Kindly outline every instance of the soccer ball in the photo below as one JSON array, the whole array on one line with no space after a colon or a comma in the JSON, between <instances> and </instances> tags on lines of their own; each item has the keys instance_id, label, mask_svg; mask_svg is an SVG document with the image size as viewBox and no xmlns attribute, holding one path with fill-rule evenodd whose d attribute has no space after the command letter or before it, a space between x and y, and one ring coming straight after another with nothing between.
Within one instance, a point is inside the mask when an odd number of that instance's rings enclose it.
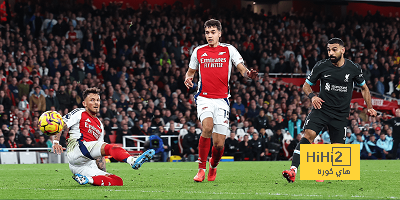
<instances>
[{"instance_id":1,"label":"soccer ball","mask_svg":"<svg viewBox=\"0 0 400 200\"><path fill-rule=\"evenodd\" d=\"M64 125L64 122L61 115L58 112L54 111L47 111L42 114L39 119L38 124L40 131L46 135L54 135L59 133L62 129Z\"/></svg>"}]
</instances>

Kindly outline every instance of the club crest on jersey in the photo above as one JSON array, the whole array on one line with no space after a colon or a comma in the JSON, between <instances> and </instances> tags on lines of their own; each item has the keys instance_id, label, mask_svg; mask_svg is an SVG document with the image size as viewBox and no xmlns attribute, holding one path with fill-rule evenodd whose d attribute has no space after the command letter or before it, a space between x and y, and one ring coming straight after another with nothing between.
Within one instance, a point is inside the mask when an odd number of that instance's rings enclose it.
<instances>
[{"instance_id":1,"label":"club crest on jersey","mask_svg":"<svg viewBox=\"0 0 400 200\"><path fill-rule=\"evenodd\" d=\"M207 53L203 53L201 56L201 57L208 56Z\"/></svg>"},{"instance_id":2,"label":"club crest on jersey","mask_svg":"<svg viewBox=\"0 0 400 200\"><path fill-rule=\"evenodd\" d=\"M219 55L222 55L226 53L227 52L219 52L218 56Z\"/></svg>"},{"instance_id":3,"label":"club crest on jersey","mask_svg":"<svg viewBox=\"0 0 400 200\"><path fill-rule=\"evenodd\" d=\"M330 84L328 83L326 83L325 88L326 91L330 91Z\"/></svg>"},{"instance_id":4,"label":"club crest on jersey","mask_svg":"<svg viewBox=\"0 0 400 200\"><path fill-rule=\"evenodd\" d=\"M350 74L346 74L345 77L344 83L345 82L349 82L349 78Z\"/></svg>"}]
</instances>

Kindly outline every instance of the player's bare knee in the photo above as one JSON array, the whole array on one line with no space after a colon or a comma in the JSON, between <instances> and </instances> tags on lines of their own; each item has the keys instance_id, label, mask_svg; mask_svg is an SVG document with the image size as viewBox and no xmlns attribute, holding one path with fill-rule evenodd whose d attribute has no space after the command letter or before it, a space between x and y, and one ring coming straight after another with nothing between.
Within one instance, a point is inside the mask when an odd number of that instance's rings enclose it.
<instances>
[{"instance_id":1,"label":"player's bare knee","mask_svg":"<svg viewBox=\"0 0 400 200\"><path fill-rule=\"evenodd\" d=\"M203 126L202 134L204 134L209 137L211 137L212 132L213 128L213 126L211 125L207 125Z\"/></svg>"},{"instance_id":2,"label":"player's bare knee","mask_svg":"<svg viewBox=\"0 0 400 200\"><path fill-rule=\"evenodd\" d=\"M214 145L213 145L215 149L217 149L219 151L223 149L224 147L224 145L222 144L218 144L214 143Z\"/></svg>"},{"instance_id":3,"label":"player's bare knee","mask_svg":"<svg viewBox=\"0 0 400 200\"><path fill-rule=\"evenodd\" d=\"M304 135L304 137L310 141L310 143L315 139L317 135L316 136L316 132L311 130L307 130Z\"/></svg>"}]
</instances>

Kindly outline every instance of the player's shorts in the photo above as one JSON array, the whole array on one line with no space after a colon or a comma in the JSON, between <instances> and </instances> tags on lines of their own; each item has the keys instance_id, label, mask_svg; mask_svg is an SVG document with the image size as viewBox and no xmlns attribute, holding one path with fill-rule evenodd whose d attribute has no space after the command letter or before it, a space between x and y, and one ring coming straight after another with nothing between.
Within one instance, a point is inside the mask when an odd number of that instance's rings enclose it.
<instances>
[{"instance_id":1,"label":"player's shorts","mask_svg":"<svg viewBox=\"0 0 400 200\"><path fill-rule=\"evenodd\" d=\"M230 111L229 102L227 98L215 99L207 98L200 96L198 96L196 100L198 117L202 123L205 118L209 117L213 118L214 127L213 128L213 132L215 132L219 134L227 135L230 133L229 128L229 115Z\"/></svg>"},{"instance_id":2,"label":"player's shorts","mask_svg":"<svg viewBox=\"0 0 400 200\"><path fill-rule=\"evenodd\" d=\"M313 109L309 114L306 119L303 129L306 130L306 129L310 129L314 131L318 134L326 126L327 126L329 130L328 130L330 138L332 144L335 143L340 143L344 144L346 135L346 126L348 122L347 121L346 117L344 117L340 119L337 118L339 117L333 117L326 112L321 110L322 109Z\"/></svg>"},{"instance_id":3,"label":"player's shorts","mask_svg":"<svg viewBox=\"0 0 400 200\"><path fill-rule=\"evenodd\" d=\"M70 170L74 174L80 174L86 176L90 176L105 175L110 174L99 169L96 163L95 159L102 157L101 152L101 148L104 142L98 141L93 141L89 142L81 141L77 142L77 141L69 138L69 143L67 151L67 156L69 163Z\"/></svg>"}]
</instances>

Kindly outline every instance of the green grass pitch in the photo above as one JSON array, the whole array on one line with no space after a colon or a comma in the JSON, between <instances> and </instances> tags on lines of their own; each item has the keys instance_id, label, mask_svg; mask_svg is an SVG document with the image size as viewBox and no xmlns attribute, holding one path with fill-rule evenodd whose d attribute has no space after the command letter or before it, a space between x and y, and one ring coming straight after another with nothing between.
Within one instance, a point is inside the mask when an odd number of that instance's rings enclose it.
<instances>
[{"instance_id":1,"label":"green grass pitch","mask_svg":"<svg viewBox=\"0 0 400 200\"><path fill-rule=\"evenodd\" d=\"M216 181L210 182L194 183L193 178L197 171L197 163L193 162L177 163L146 163L138 170L133 170L127 163L107 163L107 170L121 177L124 181L124 186L102 187L87 185L78 185L71 177L72 175L67 164L7 165L0 165L0 199L389 199L400 199L399 182L400 178L399 161L393 160L386 161L378 160L374 161L361 161L361 181L327 181L320 183L313 181L301 181L298 176L295 183L289 183L282 177L281 172L289 167L290 161L262 162L223 162L219 165Z\"/></svg>"}]
</instances>

